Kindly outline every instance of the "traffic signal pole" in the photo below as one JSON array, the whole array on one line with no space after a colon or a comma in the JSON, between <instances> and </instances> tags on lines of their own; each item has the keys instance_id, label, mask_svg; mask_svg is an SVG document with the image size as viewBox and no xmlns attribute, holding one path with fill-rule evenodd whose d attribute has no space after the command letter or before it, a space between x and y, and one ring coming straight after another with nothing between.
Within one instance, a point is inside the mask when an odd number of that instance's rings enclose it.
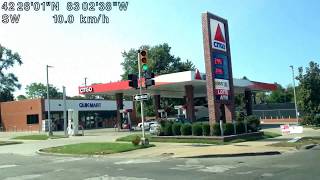
<instances>
[{"instance_id":1,"label":"traffic signal pole","mask_svg":"<svg viewBox=\"0 0 320 180\"><path fill-rule=\"evenodd\" d=\"M140 100L141 109L139 110L141 110L140 115L141 113L142 127L142 144L143 144L147 143L145 141L145 135L144 120L143 102L144 101ZM139 87L140 97L142 93L142 87L141 72L140 56L140 50L138 50L138 68L139 76L138 74Z\"/></svg>"}]
</instances>

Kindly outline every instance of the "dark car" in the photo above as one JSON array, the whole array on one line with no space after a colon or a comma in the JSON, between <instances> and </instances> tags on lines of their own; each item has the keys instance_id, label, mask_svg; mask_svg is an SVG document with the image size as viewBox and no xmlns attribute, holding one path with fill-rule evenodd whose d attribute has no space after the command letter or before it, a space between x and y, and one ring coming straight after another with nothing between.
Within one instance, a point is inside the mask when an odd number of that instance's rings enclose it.
<instances>
[{"instance_id":1,"label":"dark car","mask_svg":"<svg viewBox=\"0 0 320 180\"><path fill-rule=\"evenodd\" d=\"M209 117L202 117L198 119L197 118L196 122L205 122L209 121Z\"/></svg>"}]
</instances>

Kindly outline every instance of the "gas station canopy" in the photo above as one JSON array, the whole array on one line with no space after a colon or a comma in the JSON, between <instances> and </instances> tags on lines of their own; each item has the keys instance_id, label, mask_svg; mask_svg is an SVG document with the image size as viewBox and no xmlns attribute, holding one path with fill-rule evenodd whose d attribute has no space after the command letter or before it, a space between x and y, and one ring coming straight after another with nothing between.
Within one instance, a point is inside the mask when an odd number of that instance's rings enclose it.
<instances>
[{"instance_id":1,"label":"gas station canopy","mask_svg":"<svg viewBox=\"0 0 320 180\"><path fill-rule=\"evenodd\" d=\"M187 71L156 76L154 79L155 81L155 86L148 87L148 89L142 91L145 93L149 93L152 95L159 95L162 97L179 98L183 98L185 95L185 85L192 85L194 88L194 97L207 97L206 88L206 75L197 71ZM108 95L114 95L117 93L122 93L126 95L134 95L139 93L138 89L131 88L129 85L128 80L122 80L124 81L113 82L102 84L96 84L89 86L85 86L79 87L79 94L85 94ZM274 91L277 87L275 84L265 83L247 80L248 79L233 79L234 86L234 90L235 94L243 93L246 89L253 91Z\"/></svg>"}]
</instances>

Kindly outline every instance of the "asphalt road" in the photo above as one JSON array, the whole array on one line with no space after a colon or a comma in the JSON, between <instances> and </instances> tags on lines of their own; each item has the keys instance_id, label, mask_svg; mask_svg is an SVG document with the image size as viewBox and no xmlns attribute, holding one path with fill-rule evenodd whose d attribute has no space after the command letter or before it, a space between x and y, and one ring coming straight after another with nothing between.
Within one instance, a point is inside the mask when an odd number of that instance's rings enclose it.
<instances>
[{"instance_id":1,"label":"asphalt road","mask_svg":"<svg viewBox=\"0 0 320 180\"><path fill-rule=\"evenodd\" d=\"M118 180L127 179L140 180L159 179L177 180L181 179L185 180L190 179L208 179L212 180L217 179L222 180L226 179L247 180L268 179L307 180L319 179L320 175L319 167L320 165L320 148L317 147L312 149L288 154L269 156L241 157L223 158L183 159L179 159L167 157L160 157L149 159L131 159L103 157L65 157L34 155L26 156L11 154L0 154L0 179L6 180L47 179L45 180L56 179L66 179L70 180L75 179L79 180L83 179L90 180Z\"/></svg>"}]
</instances>

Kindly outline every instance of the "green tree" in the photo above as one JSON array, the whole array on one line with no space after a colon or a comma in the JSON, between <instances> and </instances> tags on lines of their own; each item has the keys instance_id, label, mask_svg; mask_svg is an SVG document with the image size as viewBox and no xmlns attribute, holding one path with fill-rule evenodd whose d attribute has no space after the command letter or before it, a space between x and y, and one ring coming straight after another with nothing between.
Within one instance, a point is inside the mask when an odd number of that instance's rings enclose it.
<instances>
[{"instance_id":1,"label":"green tree","mask_svg":"<svg viewBox=\"0 0 320 180\"><path fill-rule=\"evenodd\" d=\"M316 63L312 61L309 63L309 67L306 67L304 72L302 67L299 68L299 73L296 79L299 80L298 97L298 106L301 111L305 114L311 115L313 116L320 113L320 71L319 64Z\"/></svg>"},{"instance_id":2,"label":"green tree","mask_svg":"<svg viewBox=\"0 0 320 180\"><path fill-rule=\"evenodd\" d=\"M24 100L28 98L24 95L19 95L18 97L17 95L17 100Z\"/></svg>"},{"instance_id":3,"label":"green tree","mask_svg":"<svg viewBox=\"0 0 320 180\"><path fill-rule=\"evenodd\" d=\"M148 53L148 66L151 71L157 75L185 71L192 70L196 69L194 65L191 61L187 60L184 62L178 57L173 56L170 52L171 48L167 43L163 44L158 45L151 47L146 45L140 46L142 47L138 49L146 49ZM124 71L125 72L121 75L122 79L127 79L128 74L134 73L137 74L138 72L137 49L130 49L127 53L125 50L122 54L124 60L121 64Z\"/></svg>"},{"instance_id":4,"label":"green tree","mask_svg":"<svg viewBox=\"0 0 320 180\"><path fill-rule=\"evenodd\" d=\"M46 85L45 85L41 83L35 83L35 82L28 85L26 87L26 93L27 97L31 99L42 98L47 98L47 89ZM59 91L59 89L55 87L49 86L49 92L50 98L58 99L62 99L63 95L63 93Z\"/></svg>"},{"instance_id":5,"label":"green tree","mask_svg":"<svg viewBox=\"0 0 320 180\"><path fill-rule=\"evenodd\" d=\"M7 89L6 89L0 92L0 102L13 101L14 99L14 97L12 93Z\"/></svg>"},{"instance_id":6,"label":"green tree","mask_svg":"<svg viewBox=\"0 0 320 180\"><path fill-rule=\"evenodd\" d=\"M16 89L20 89L21 85L18 83L18 79L13 73L9 72L9 69L13 67L17 64L20 65L22 64L21 58L19 54L15 52L15 53L11 50L4 47L0 45L0 102L3 101L8 101L13 100L13 93Z\"/></svg>"},{"instance_id":7,"label":"green tree","mask_svg":"<svg viewBox=\"0 0 320 180\"><path fill-rule=\"evenodd\" d=\"M261 104L266 103L268 96L266 93L267 92L257 92L256 95L256 100L257 104Z\"/></svg>"},{"instance_id":8,"label":"green tree","mask_svg":"<svg viewBox=\"0 0 320 180\"><path fill-rule=\"evenodd\" d=\"M267 97L266 101L269 103L282 103L293 102L293 87L289 86L287 88L283 88L280 84L275 84L277 85L277 89L276 90L271 92L271 94Z\"/></svg>"}]
</instances>

